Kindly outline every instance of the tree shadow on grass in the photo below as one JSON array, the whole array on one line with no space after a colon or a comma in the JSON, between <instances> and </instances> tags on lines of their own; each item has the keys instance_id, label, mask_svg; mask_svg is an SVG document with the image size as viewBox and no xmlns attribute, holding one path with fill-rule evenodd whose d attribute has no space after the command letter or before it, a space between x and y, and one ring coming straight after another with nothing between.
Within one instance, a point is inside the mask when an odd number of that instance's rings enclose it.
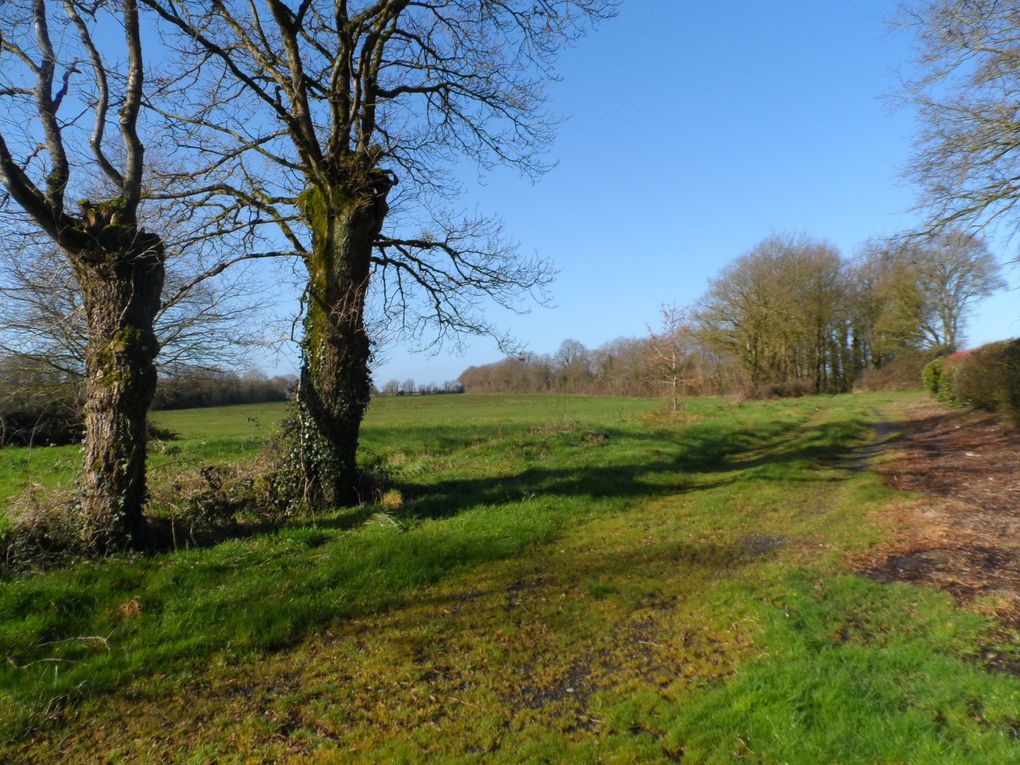
<instances>
[{"instance_id":1,"label":"tree shadow on grass","mask_svg":"<svg viewBox=\"0 0 1020 765\"><path fill-rule=\"evenodd\" d=\"M583 464L612 461L614 454L595 455L603 444L578 436L576 446L593 450L578 467L531 467L500 481L476 478L398 484L415 499L407 510L391 512L395 517L446 519L481 505L503 505L500 520L463 526L408 524L406 533L384 531L356 537L334 532L355 529L380 510L379 505L367 505L309 524L294 524L266 533L265 544L227 545L200 555L171 556L159 561L116 560L23 580L0 594L0 607L9 627L9 654L20 668L37 661L38 673L12 668L0 670L0 683L16 708L13 719L0 723L0 733L17 736L40 721L39 698L84 698L115 689L134 678L189 665L228 650L239 653L291 646L326 625L398 607L444 577L519 554L521 550L556 537L570 517L551 508L518 515L511 504L532 496L640 499L708 488L739 480L745 471L777 464L823 466L861 426L843 423L814 425L794 422L759 428L690 427L671 444L658 435L606 430L606 439L645 440L643 455L660 450L652 460L620 455L618 464ZM591 559L590 576L642 565L645 560L672 562L679 566L730 570L774 549L770 540L705 543L689 540L663 540L639 551L606 551ZM117 658L76 641L75 636L112 634L116 631ZM56 680L39 662L71 662ZM787 480L800 469L776 475L777 480Z\"/></svg>"},{"instance_id":2,"label":"tree shadow on grass","mask_svg":"<svg viewBox=\"0 0 1020 765\"><path fill-rule=\"evenodd\" d=\"M726 428L709 422L689 426L680 431L637 432L620 428L596 428L580 423L562 423L550 428L522 429L508 435L489 433L492 438L511 440L511 446L540 460L543 449L572 448L586 451L592 463L568 467L529 467L514 475L491 478L448 479L435 482L396 480L393 485L409 501L401 508L388 509L387 514L397 521L435 520L451 518L468 509L482 505L494 506L542 497L633 500L696 492L722 487L743 480L770 480L765 474L745 475L746 471L803 461L808 469L838 466L852 451L843 445L857 441L869 425L862 420L853 420L815 425L798 422L769 422L758 427ZM175 528L171 518L151 517L143 549L150 553L212 547L228 540L251 538L285 529L316 527L333 531L351 531L361 526L382 510L378 504L369 502L322 517L305 517L283 524L258 521L233 521L211 528ZM598 450L617 441L641 444L657 458L606 465ZM820 480L819 476L797 476L787 472L781 480Z\"/></svg>"},{"instance_id":3,"label":"tree shadow on grass","mask_svg":"<svg viewBox=\"0 0 1020 765\"><path fill-rule=\"evenodd\" d=\"M398 481L395 487L414 501L404 513L415 518L438 519L451 517L470 507L502 504L538 497L556 497L600 499L630 499L651 498L718 488L748 478L743 472L760 468L801 463L809 470L837 467L853 451L847 444L859 441L866 427L864 421L855 421L810 425L787 423L767 429L718 430L710 428L690 429L681 433L677 451L658 455L658 459L605 465L586 465L558 468L530 467L514 475L495 479L487 478L450 479L433 482ZM609 431L608 438L624 438L662 442L661 438ZM823 480L818 476L799 476L790 472L775 480ZM771 480L770 476L755 474L754 480ZM728 475L705 480L705 476Z\"/></svg>"}]
</instances>

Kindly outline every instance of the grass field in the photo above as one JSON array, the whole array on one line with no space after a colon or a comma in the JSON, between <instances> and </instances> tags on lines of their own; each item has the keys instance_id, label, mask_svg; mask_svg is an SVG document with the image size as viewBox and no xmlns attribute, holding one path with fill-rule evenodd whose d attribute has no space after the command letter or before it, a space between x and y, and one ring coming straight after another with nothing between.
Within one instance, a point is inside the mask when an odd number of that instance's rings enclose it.
<instances>
[{"instance_id":1,"label":"grass field","mask_svg":"<svg viewBox=\"0 0 1020 765\"><path fill-rule=\"evenodd\" d=\"M47 762L255 761L504 762L1011 763L1020 761L1020 681L984 671L973 658L1003 633L990 620L925 587L881 584L852 572L847 561L883 538L873 514L897 497L854 456L883 419L895 422L914 394L870 394L742 404L716 400L693 400L679 420L660 415L653 401L572 397L437 397L377 400L365 424L364 451L389 464L395 486L388 501L204 549L108 560L0 583L0 638L7 660L0 670L0 723L6 744L0 759ZM283 412L277 406L157 413L158 423L180 434L154 451L153 472L252 453ZM39 449L29 455L5 450L0 489L9 493L28 480L51 484L68 478L76 451Z\"/></svg>"}]
</instances>

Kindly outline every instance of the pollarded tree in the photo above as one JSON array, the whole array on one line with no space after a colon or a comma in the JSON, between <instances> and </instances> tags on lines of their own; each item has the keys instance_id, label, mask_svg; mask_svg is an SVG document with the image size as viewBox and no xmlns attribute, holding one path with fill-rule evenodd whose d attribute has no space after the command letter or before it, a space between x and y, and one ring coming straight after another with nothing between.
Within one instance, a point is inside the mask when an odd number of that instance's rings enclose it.
<instances>
[{"instance_id":1,"label":"pollarded tree","mask_svg":"<svg viewBox=\"0 0 1020 765\"><path fill-rule=\"evenodd\" d=\"M307 266L301 381L299 386L300 454L309 499L320 506L355 501L357 437L369 395L370 336L366 329L366 301L374 295L386 318L411 334L434 329L438 338L465 333L497 333L480 308L489 299L514 310L526 293L544 288L552 275L544 263L520 258L492 219L452 217L442 203L460 189L450 171L464 155L483 166L504 163L536 175L544 170L541 154L551 140L553 122L545 111L544 88L561 47L612 12L613 0L274 0L265 3L186 0L144 0L178 36L185 88L167 90L158 108L177 117L181 141L210 157L211 188L230 188L281 222L282 233Z\"/></svg>"},{"instance_id":2,"label":"pollarded tree","mask_svg":"<svg viewBox=\"0 0 1020 765\"><path fill-rule=\"evenodd\" d=\"M152 329L163 286L165 252L160 236L139 226L138 209L142 197L143 145L138 129L143 93L142 48L136 0L122 0L115 6L102 2L26 0L0 4L0 102L4 116L0 128L0 178L10 199L57 244L73 270L79 286L88 338L85 354L85 441L79 491L82 539L97 550L123 545L140 529L145 492L145 416L156 386L155 358L159 345ZM120 145L113 151L106 133L111 109L117 109ZM91 131L85 140L80 123L91 115ZM109 64L114 60L125 60L123 72Z\"/></svg>"}]
</instances>

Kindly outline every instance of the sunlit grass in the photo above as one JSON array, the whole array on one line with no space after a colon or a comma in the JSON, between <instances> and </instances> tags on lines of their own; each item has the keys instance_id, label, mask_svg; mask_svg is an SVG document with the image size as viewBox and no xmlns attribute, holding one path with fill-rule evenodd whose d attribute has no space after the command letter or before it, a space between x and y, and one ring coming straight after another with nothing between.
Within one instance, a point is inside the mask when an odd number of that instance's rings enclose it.
<instances>
[{"instance_id":1,"label":"sunlit grass","mask_svg":"<svg viewBox=\"0 0 1020 765\"><path fill-rule=\"evenodd\" d=\"M741 404L719 400L694 400L679 420L656 413L657 402L573 397L446 397L380 400L365 425L364 450L387 461L394 476L393 500L202 550L106 561L8 582L0 587L0 639L9 661L0 672L0 714L8 738L44 724L38 740L11 748L12 758L90 762L98 751L112 761L302 759L325 761L614 761L850 763L1015 762L1020 682L987 673L971 660L991 626L933 590L880 584L848 572L846 558L881 539L868 516L893 496L873 474L845 469L854 448L870 440L883 411L892 418L909 396L877 394ZM281 408L160 413L161 424L179 432L178 452L159 459L234 458L253 451ZM59 730L45 724L60 709L68 710Z\"/></svg>"}]
</instances>

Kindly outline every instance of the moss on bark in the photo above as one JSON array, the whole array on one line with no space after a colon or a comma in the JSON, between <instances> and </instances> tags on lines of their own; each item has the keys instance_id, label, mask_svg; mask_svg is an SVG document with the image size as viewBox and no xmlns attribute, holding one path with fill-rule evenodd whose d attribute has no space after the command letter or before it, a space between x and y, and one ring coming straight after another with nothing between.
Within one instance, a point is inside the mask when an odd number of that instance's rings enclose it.
<instances>
[{"instance_id":1,"label":"moss on bark","mask_svg":"<svg viewBox=\"0 0 1020 765\"><path fill-rule=\"evenodd\" d=\"M85 439L77 509L83 546L97 553L124 547L136 541L142 525L145 498L146 414L156 387L155 359L159 349L153 326L159 307L165 272L163 246L158 236L139 231L136 226L120 224L117 204L85 207L84 217L94 234L94 247L74 256L77 277L81 286L89 341L86 352L85 397Z\"/></svg>"},{"instance_id":2,"label":"moss on bark","mask_svg":"<svg viewBox=\"0 0 1020 765\"><path fill-rule=\"evenodd\" d=\"M364 322L365 300L369 283L372 250L387 211L386 198L391 184L383 173L369 173L360 184L343 183L326 192L310 186L299 198L299 206L312 231L312 251L304 258L308 272L308 302L302 344L302 366L297 404L299 424L296 450L304 480L305 498L312 506L325 507L358 502L356 455L361 423L370 397L369 361L371 349Z\"/></svg>"}]
</instances>

